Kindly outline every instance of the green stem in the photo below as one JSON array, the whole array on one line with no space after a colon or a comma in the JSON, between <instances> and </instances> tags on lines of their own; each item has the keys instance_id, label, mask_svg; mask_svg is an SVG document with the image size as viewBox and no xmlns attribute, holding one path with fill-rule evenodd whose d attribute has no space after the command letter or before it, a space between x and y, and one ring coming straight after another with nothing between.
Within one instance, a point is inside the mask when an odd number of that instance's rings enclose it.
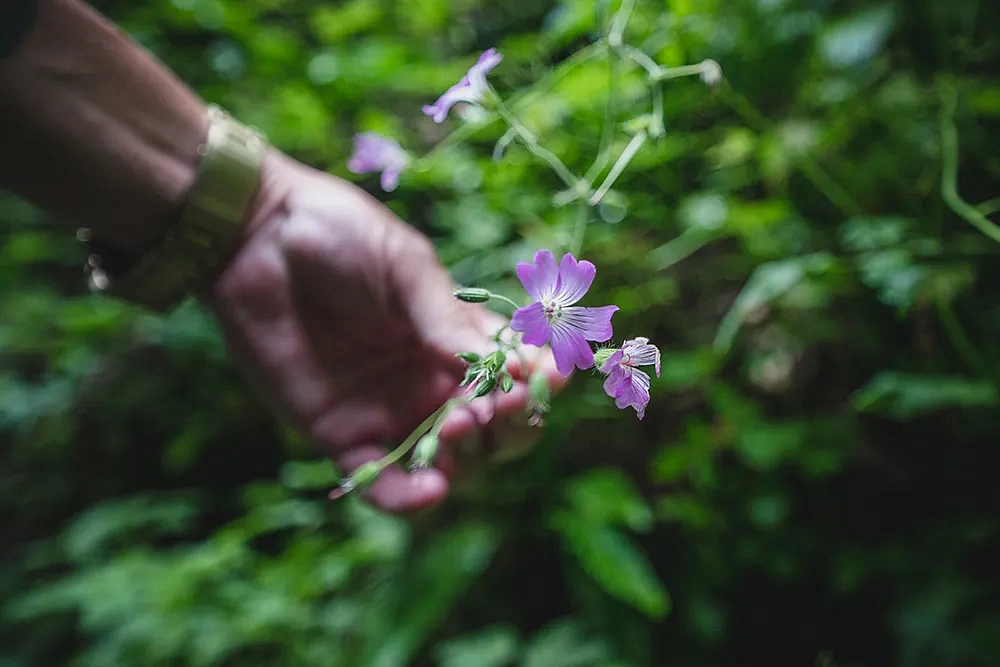
<instances>
[{"instance_id":1,"label":"green stem","mask_svg":"<svg viewBox=\"0 0 1000 667\"><path fill-rule=\"evenodd\" d=\"M608 40L612 47L616 47L621 44L621 40L635 5L635 0L623 0L621 5L613 18L611 27L608 34Z\"/></svg>"},{"instance_id":2,"label":"green stem","mask_svg":"<svg viewBox=\"0 0 1000 667\"><path fill-rule=\"evenodd\" d=\"M516 310L522 307L511 299L505 296L491 292L490 293L490 299L496 299L502 301L506 303Z\"/></svg>"},{"instance_id":3,"label":"green stem","mask_svg":"<svg viewBox=\"0 0 1000 667\"><path fill-rule=\"evenodd\" d=\"M1000 227L989 220L978 209L962 199L957 190L959 143L957 129L954 122L954 115L957 105L957 91L950 84L943 87L941 91L942 105L940 120L940 126L942 149L942 175L941 192L943 200L954 212L990 239L1000 243Z\"/></svg>"},{"instance_id":4,"label":"green stem","mask_svg":"<svg viewBox=\"0 0 1000 667\"><path fill-rule=\"evenodd\" d=\"M660 81L687 76L701 75L708 61L704 61L696 64L669 68L659 67L659 71L653 77L654 81Z\"/></svg>"},{"instance_id":5,"label":"green stem","mask_svg":"<svg viewBox=\"0 0 1000 667\"><path fill-rule=\"evenodd\" d=\"M998 384L998 377L990 371L988 366L966 334L957 318L951 305L945 298L940 296L934 301L939 320L946 334L952 345L971 371L995 384Z\"/></svg>"},{"instance_id":6,"label":"green stem","mask_svg":"<svg viewBox=\"0 0 1000 667\"><path fill-rule=\"evenodd\" d=\"M608 164L614 133L614 122L616 117L617 87L620 72L619 63L613 52L609 58L609 70L608 91L601 137L598 154L593 163L583 178L592 185L594 181Z\"/></svg>"},{"instance_id":7,"label":"green stem","mask_svg":"<svg viewBox=\"0 0 1000 667\"><path fill-rule=\"evenodd\" d=\"M500 116L518 136L527 149L537 157L544 161L552 168L568 187L577 188L581 179L573 174L556 155L539 145L535 137L501 102L498 106L497 111Z\"/></svg>"},{"instance_id":8,"label":"green stem","mask_svg":"<svg viewBox=\"0 0 1000 667\"><path fill-rule=\"evenodd\" d=\"M698 229L692 229L684 232L670 241L649 252L650 269L661 271L667 269L690 256L720 236Z\"/></svg>"},{"instance_id":9,"label":"green stem","mask_svg":"<svg viewBox=\"0 0 1000 667\"><path fill-rule=\"evenodd\" d=\"M548 72L529 89L511 97L508 101L509 106L516 110L529 101L532 95L536 95L553 86L576 67L594 58L608 49L603 39L578 51L564 60L555 68ZM459 127L414 163L414 169L425 170L433 166L447 150L470 138L477 132L499 119L499 115L488 118L478 125L467 124Z\"/></svg>"},{"instance_id":10,"label":"green stem","mask_svg":"<svg viewBox=\"0 0 1000 667\"><path fill-rule=\"evenodd\" d=\"M449 410L451 405L456 399L451 399L447 401L424 420L401 444L377 462L380 470L392 465L401 459L408 451L414 447L419 439L434 425L437 420Z\"/></svg>"},{"instance_id":11,"label":"green stem","mask_svg":"<svg viewBox=\"0 0 1000 667\"><path fill-rule=\"evenodd\" d=\"M1000 196L981 203L976 206L976 208L983 216L988 216L1000 210Z\"/></svg>"},{"instance_id":12,"label":"green stem","mask_svg":"<svg viewBox=\"0 0 1000 667\"><path fill-rule=\"evenodd\" d=\"M646 70L651 80L655 82L664 78L673 78L671 77L661 77L662 73L666 71L674 71L665 69L649 56L640 50L628 44L619 47L622 54ZM697 68L701 65L686 66L692 68ZM701 70L697 70L692 73L697 74ZM685 69L683 68L673 68L676 69Z\"/></svg>"},{"instance_id":13,"label":"green stem","mask_svg":"<svg viewBox=\"0 0 1000 667\"><path fill-rule=\"evenodd\" d=\"M632 137L629 143L622 152L606 178L597 191L593 194L588 203L592 206L596 206L607 193L633 158L646 140L648 135L645 131L641 131Z\"/></svg>"},{"instance_id":14,"label":"green stem","mask_svg":"<svg viewBox=\"0 0 1000 667\"><path fill-rule=\"evenodd\" d=\"M574 229L570 247L570 252L575 256L579 256L582 248L590 213L590 204L581 200L577 209L577 216L574 225Z\"/></svg>"}]
</instances>

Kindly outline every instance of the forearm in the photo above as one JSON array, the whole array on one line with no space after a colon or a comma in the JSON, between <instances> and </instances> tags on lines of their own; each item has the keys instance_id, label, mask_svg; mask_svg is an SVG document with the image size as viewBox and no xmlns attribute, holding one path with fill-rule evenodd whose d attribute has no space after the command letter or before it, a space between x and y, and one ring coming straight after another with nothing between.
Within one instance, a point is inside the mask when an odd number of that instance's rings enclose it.
<instances>
[{"instance_id":1,"label":"forearm","mask_svg":"<svg viewBox=\"0 0 1000 667\"><path fill-rule=\"evenodd\" d=\"M68 223L83 225L126 252L138 253L154 242L179 215L186 196L196 177L199 144L204 140L208 122L206 110L196 95L121 31L78 0L41 0L35 26L12 56L0 63L0 188L8 189L66 218Z\"/></svg>"}]
</instances>

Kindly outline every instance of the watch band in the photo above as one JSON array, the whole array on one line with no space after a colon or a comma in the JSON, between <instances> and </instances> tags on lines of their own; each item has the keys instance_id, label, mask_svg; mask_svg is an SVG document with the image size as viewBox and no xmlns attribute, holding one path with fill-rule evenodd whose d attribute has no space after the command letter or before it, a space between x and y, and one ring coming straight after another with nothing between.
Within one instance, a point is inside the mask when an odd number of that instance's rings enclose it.
<instances>
[{"instance_id":1,"label":"watch band","mask_svg":"<svg viewBox=\"0 0 1000 667\"><path fill-rule=\"evenodd\" d=\"M259 185L261 163L268 146L261 132L237 122L218 106L209 107L210 121L207 139L197 148L202 157L196 180L180 218L155 247L119 277L110 275L100 256L90 255L87 267L91 289L124 299L163 313L168 312L187 296L196 292L224 266L244 227L246 211ZM81 230L81 240L87 240L88 233Z\"/></svg>"}]
</instances>

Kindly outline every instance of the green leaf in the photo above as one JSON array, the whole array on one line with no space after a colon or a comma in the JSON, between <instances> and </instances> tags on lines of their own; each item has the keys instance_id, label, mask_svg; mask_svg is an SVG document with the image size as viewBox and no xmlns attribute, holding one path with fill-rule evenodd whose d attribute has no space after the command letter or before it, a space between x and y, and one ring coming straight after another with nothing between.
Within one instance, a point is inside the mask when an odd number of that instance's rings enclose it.
<instances>
[{"instance_id":1,"label":"green leaf","mask_svg":"<svg viewBox=\"0 0 1000 667\"><path fill-rule=\"evenodd\" d=\"M491 627L479 633L447 641L438 646L435 652L440 667L502 667L512 664L520 652L518 634L516 629L508 627Z\"/></svg>"},{"instance_id":2,"label":"green leaf","mask_svg":"<svg viewBox=\"0 0 1000 667\"><path fill-rule=\"evenodd\" d=\"M583 667L603 665L608 658L608 648L600 641L586 638L579 623L571 619L561 619L551 623L536 634L527 649L521 667Z\"/></svg>"},{"instance_id":3,"label":"green leaf","mask_svg":"<svg viewBox=\"0 0 1000 667\"><path fill-rule=\"evenodd\" d=\"M630 479L619 468L605 468L593 470L572 480L567 487L566 494L575 514L585 521L608 526L625 525L637 531L648 531L652 524L653 515L646 501L639 493Z\"/></svg>"},{"instance_id":4,"label":"green leaf","mask_svg":"<svg viewBox=\"0 0 1000 667\"><path fill-rule=\"evenodd\" d=\"M302 490L330 489L336 487L340 482L340 476L328 459L323 459L314 461L290 461L281 466L280 477L282 484L291 489Z\"/></svg>"},{"instance_id":5,"label":"green leaf","mask_svg":"<svg viewBox=\"0 0 1000 667\"><path fill-rule=\"evenodd\" d=\"M987 381L954 376L913 374L885 371L876 376L854 394L852 400L853 407L858 411L880 413L902 421L918 416L950 408L976 408L997 406L998 394L996 388Z\"/></svg>"},{"instance_id":6,"label":"green leaf","mask_svg":"<svg viewBox=\"0 0 1000 667\"><path fill-rule=\"evenodd\" d=\"M755 310L786 294L809 274L829 271L835 264L835 259L830 253L823 252L803 256L793 257L761 265L755 270L721 322L713 346L718 353L728 352L747 317Z\"/></svg>"},{"instance_id":7,"label":"green leaf","mask_svg":"<svg viewBox=\"0 0 1000 667\"><path fill-rule=\"evenodd\" d=\"M372 667L402 667L409 664L412 657L428 634L439 625L463 592L485 569L492 559L497 543L497 535L489 525L480 523L467 523L437 536L420 555L417 562L403 572L401 581L396 582L400 596L395 610L384 619L385 625L371 626L367 644L372 657L363 663Z\"/></svg>"},{"instance_id":8,"label":"green leaf","mask_svg":"<svg viewBox=\"0 0 1000 667\"><path fill-rule=\"evenodd\" d=\"M559 512L553 518L553 526L562 536L566 545L583 568L599 586L609 594L652 618L663 618L670 609L670 597L642 552L618 530L594 524L564 512Z\"/></svg>"}]
</instances>

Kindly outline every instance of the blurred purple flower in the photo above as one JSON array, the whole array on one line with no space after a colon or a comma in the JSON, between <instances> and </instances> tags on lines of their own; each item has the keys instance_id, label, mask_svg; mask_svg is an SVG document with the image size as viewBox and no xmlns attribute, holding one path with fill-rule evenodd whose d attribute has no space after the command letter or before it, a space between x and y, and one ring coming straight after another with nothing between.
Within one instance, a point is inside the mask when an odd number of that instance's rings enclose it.
<instances>
[{"instance_id":1,"label":"blurred purple flower","mask_svg":"<svg viewBox=\"0 0 1000 667\"><path fill-rule=\"evenodd\" d=\"M586 370L594 365L593 351L587 341L604 342L613 336L611 321L612 315L619 309L616 305L593 308L572 306L586 294L596 274L595 265L588 261L578 261L570 254L564 255L558 267L552 251L540 250L534 255L534 263L518 263L517 274L522 284L534 301L531 305L516 310L511 321L511 329L523 333L523 343L540 347L549 342L559 372L567 377L575 367Z\"/></svg>"},{"instance_id":2,"label":"blurred purple flower","mask_svg":"<svg viewBox=\"0 0 1000 667\"><path fill-rule=\"evenodd\" d=\"M481 55L476 64L472 66L461 80L450 88L432 105L427 105L422 108L423 113L432 117L435 123L443 122L452 106L458 102L463 102L474 104L481 102L489 88L486 79L486 74L502 61L503 56L494 48L490 48Z\"/></svg>"},{"instance_id":3,"label":"blurred purple flower","mask_svg":"<svg viewBox=\"0 0 1000 667\"><path fill-rule=\"evenodd\" d=\"M650 376L637 367L644 365L653 365L657 376L660 376L660 353L657 347L650 344L647 338L639 337L625 342L620 350L616 350L599 368L600 372L607 374L604 386L605 393L616 400L616 406L621 409L631 406L635 409L638 419L642 420L650 398Z\"/></svg>"},{"instance_id":4,"label":"blurred purple flower","mask_svg":"<svg viewBox=\"0 0 1000 667\"><path fill-rule=\"evenodd\" d=\"M390 192L396 189L401 172L406 168L409 162L409 157L397 142L373 132L365 132L354 136L354 151L347 164L349 170L357 174L363 174L375 172L381 172L380 184L384 191Z\"/></svg>"}]
</instances>

